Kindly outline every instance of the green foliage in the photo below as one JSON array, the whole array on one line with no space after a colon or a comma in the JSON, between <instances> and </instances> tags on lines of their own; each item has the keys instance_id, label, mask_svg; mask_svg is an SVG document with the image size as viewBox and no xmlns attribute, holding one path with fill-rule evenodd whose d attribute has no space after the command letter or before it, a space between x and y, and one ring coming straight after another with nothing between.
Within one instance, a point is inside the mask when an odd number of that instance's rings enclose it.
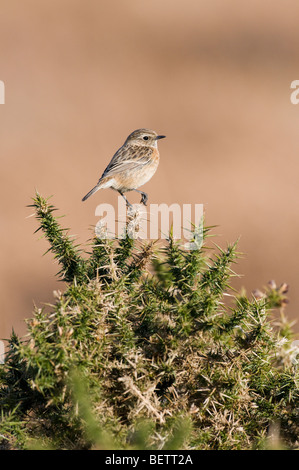
<instances>
[{"instance_id":1,"label":"green foliage","mask_svg":"<svg viewBox=\"0 0 299 470\"><path fill-rule=\"evenodd\" d=\"M288 353L292 339L292 331L284 315L287 287L284 283L278 288L272 280L264 292L258 291L251 298L244 294L234 295L229 283L234 274L232 267L238 256L235 244L212 251L204 244L200 249L187 251L174 241L171 234L165 246L141 243L126 235L119 241L94 238L85 254L60 226L54 215L55 208L37 193L33 205L39 225L61 267L59 275L66 283L65 292L55 292L55 301L49 310L36 308L32 318L27 321L28 335L21 339L12 334L5 364L1 366L0 377L1 435L3 448L116 449L242 449L266 448L271 426L279 429L279 446L291 448L298 447L298 421L299 415L298 372ZM271 316L273 307L281 310L281 321L274 324ZM209 228L203 228L204 241L209 235Z\"/></svg>"}]
</instances>

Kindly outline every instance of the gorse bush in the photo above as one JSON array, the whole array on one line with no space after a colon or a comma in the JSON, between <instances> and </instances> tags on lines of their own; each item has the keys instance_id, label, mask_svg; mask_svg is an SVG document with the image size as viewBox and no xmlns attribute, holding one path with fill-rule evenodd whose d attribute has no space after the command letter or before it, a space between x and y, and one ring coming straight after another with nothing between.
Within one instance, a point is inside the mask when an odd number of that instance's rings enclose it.
<instances>
[{"instance_id":1,"label":"gorse bush","mask_svg":"<svg viewBox=\"0 0 299 470\"><path fill-rule=\"evenodd\" d=\"M37 193L33 205L38 222L60 267L59 276L66 284L64 292L55 292L55 303L46 309L36 308L32 318L27 321L28 333L23 339L12 333L5 364L1 366L0 402L2 415L0 429L2 448L113 449L250 449L267 447L272 428L279 429L279 445L288 448L298 448L298 371L288 352L292 339L291 329L284 317L274 325L270 315L274 307L283 311L286 301L287 285L276 286L272 281L264 292L257 291L254 295L236 294L229 286L234 273L232 267L238 256L235 243L224 250L218 247L212 250L207 247L209 228L203 228L204 242L201 249L186 251L170 236L166 244L140 242L126 235L121 240L92 239L87 253L74 243L67 230L61 228L54 214L55 208Z\"/></svg>"}]
</instances>

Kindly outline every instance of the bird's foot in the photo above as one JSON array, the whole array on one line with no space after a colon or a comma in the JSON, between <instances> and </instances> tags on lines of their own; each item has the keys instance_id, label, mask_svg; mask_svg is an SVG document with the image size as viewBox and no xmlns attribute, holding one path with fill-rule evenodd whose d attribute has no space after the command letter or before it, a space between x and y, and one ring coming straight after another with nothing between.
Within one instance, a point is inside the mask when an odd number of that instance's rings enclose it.
<instances>
[{"instance_id":1,"label":"bird's foot","mask_svg":"<svg viewBox=\"0 0 299 470\"><path fill-rule=\"evenodd\" d=\"M142 193L142 197L140 202L146 206L147 204L148 199L148 195L146 193Z\"/></svg>"}]
</instances>

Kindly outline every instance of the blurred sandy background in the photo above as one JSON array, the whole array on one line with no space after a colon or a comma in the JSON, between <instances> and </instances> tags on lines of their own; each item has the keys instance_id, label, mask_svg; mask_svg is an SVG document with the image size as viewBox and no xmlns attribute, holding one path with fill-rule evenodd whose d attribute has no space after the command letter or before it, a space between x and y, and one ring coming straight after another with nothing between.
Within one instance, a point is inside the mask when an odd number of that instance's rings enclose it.
<instances>
[{"instance_id":1,"label":"blurred sandy background","mask_svg":"<svg viewBox=\"0 0 299 470\"><path fill-rule=\"evenodd\" d=\"M1 1L0 32L0 78L6 84L6 104L0 106L1 190L1 301L0 338L8 338L13 327L20 335L25 332L24 318L31 317L34 302L39 305L53 300L52 291L60 286L55 277L57 267L50 253L42 257L49 244L32 233L38 226L28 207L36 187L43 196L53 195L52 201L66 217L61 221L84 243L91 235L91 225L96 223L95 208L101 201L116 204L117 194L110 190L101 191L83 204L80 199L95 183L113 154L132 130L141 127L149 127L168 136L160 143L161 163L157 173L144 189L148 192L152 203L204 203L208 225L217 224L215 241L222 246L240 237L239 249L246 255L235 269L244 276L236 281L235 287L245 286L248 292L264 285L271 279L290 284L288 317L298 318L299 300L298 229L299 107L290 103L290 83L299 77L299 3L295 0L241 2L237 0L152 0L147 2L138 0L78 0L24 1ZM136 203L139 199L137 194L130 198Z\"/></svg>"}]
</instances>

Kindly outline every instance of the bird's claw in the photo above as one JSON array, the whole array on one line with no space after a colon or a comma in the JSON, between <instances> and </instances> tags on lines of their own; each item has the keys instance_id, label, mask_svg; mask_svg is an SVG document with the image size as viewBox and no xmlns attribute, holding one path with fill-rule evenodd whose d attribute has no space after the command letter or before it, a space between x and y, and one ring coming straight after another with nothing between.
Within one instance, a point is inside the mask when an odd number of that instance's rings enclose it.
<instances>
[{"instance_id":1,"label":"bird's claw","mask_svg":"<svg viewBox=\"0 0 299 470\"><path fill-rule=\"evenodd\" d=\"M148 197L146 193L144 193L143 192L142 197L140 202L146 206L147 204Z\"/></svg>"}]
</instances>

